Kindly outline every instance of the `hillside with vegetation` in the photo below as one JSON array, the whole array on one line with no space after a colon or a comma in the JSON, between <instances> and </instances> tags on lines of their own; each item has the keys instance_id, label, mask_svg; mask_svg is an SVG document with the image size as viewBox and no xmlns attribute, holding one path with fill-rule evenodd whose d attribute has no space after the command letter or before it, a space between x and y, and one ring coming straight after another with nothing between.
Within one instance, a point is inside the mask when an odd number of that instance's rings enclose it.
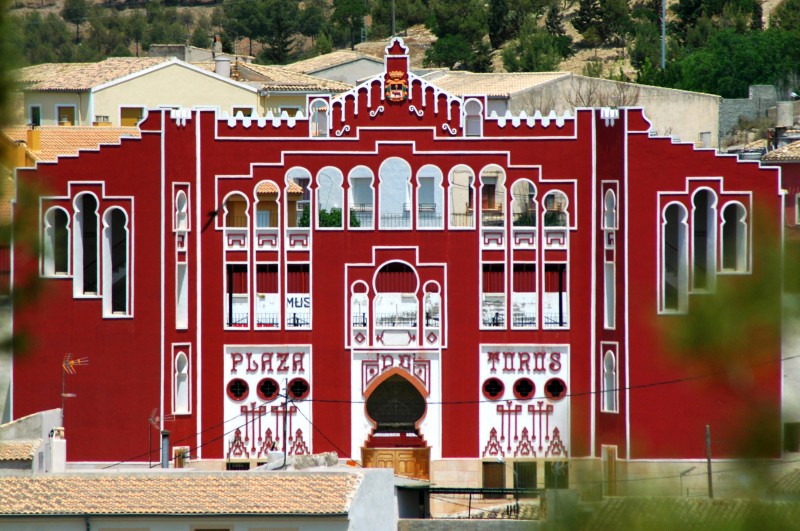
<instances>
[{"instance_id":1,"label":"hillside with vegetation","mask_svg":"<svg viewBox=\"0 0 800 531\"><path fill-rule=\"evenodd\" d=\"M800 91L800 0L690 0L668 0L666 23L666 65L661 67L661 0L395 0L394 18L391 0L16 0L10 1L8 42L18 45L20 63L95 61L111 56L144 55L153 43L182 43L209 48L213 35L220 35L224 50L254 56L259 63L283 64L340 48L359 48L369 52L391 34L394 20L395 33L412 35L425 53L419 55L424 66L477 71L542 71L567 70L588 75L718 94L725 97L746 97L749 84L775 84L784 93Z\"/></svg>"}]
</instances>

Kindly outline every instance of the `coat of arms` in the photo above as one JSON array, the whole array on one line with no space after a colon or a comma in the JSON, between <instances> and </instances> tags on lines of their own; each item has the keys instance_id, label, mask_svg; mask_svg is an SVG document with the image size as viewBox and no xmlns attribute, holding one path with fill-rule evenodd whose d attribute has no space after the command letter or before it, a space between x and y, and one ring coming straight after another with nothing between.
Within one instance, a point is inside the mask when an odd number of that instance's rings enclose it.
<instances>
[{"instance_id":1,"label":"coat of arms","mask_svg":"<svg viewBox=\"0 0 800 531\"><path fill-rule=\"evenodd\" d=\"M392 102L402 102L406 100L408 96L408 86L407 82L404 78L404 72L400 71L389 71L385 86L385 94L387 99Z\"/></svg>"}]
</instances>

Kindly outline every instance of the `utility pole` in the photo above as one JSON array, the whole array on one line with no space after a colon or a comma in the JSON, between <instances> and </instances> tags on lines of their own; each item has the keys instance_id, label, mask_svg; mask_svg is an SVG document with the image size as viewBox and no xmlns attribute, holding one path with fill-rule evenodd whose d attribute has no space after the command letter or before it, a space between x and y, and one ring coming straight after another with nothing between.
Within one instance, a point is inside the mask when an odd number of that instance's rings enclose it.
<instances>
[{"instance_id":1,"label":"utility pole","mask_svg":"<svg viewBox=\"0 0 800 531\"><path fill-rule=\"evenodd\" d=\"M709 495L709 499L714 499L713 490L712 472L711 455L711 446L710 425L706 425L706 442L707 464L708 490Z\"/></svg>"},{"instance_id":2,"label":"utility pole","mask_svg":"<svg viewBox=\"0 0 800 531\"><path fill-rule=\"evenodd\" d=\"M289 392L287 379L284 379L284 396L283 419L283 429L282 427L283 435L284 457L282 469L285 469L287 460L288 445L287 442L287 425L288 403L288 394Z\"/></svg>"}]
</instances>

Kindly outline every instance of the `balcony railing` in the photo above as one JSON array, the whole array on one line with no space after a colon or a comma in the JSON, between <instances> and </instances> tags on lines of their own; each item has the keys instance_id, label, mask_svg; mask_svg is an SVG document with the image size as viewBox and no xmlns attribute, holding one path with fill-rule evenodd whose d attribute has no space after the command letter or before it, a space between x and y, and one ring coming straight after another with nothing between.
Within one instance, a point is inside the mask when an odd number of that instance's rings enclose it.
<instances>
[{"instance_id":1,"label":"balcony railing","mask_svg":"<svg viewBox=\"0 0 800 531\"><path fill-rule=\"evenodd\" d=\"M376 314L376 320L377 326L390 328L391 327L412 328L417 326L417 317L412 315L392 314Z\"/></svg>"},{"instance_id":2,"label":"balcony railing","mask_svg":"<svg viewBox=\"0 0 800 531\"><path fill-rule=\"evenodd\" d=\"M380 217L380 228L411 228L411 219L410 212L402 212L404 213L381 214Z\"/></svg>"},{"instance_id":3,"label":"balcony railing","mask_svg":"<svg viewBox=\"0 0 800 531\"><path fill-rule=\"evenodd\" d=\"M363 313L359 316L353 316L352 322L352 326L358 328L366 328L367 326L367 317L365 313Z\"/></svg>"},{"instance_id":4,"label":"balcony railing","mask_svg":"<svg viewBox=\"0 0 800 531\"><path fill-rule=\"evenodd\" d=\"M297 328L304 327L306 328L310 326L310 313L291 313L286 315L286 326L290 328Z\"/></svg>"},{"instance_id":5,"label":"balcony railing","mask_svg":"<svg viewBox=\"0 0 800 531\"><path fill-rule=\"evenodd\" d=\"M536 327L536 314L534 313L514 312L512 315L512 327Z\"/></svg>"},{"instance_id":6,"label":"balcony railing","mask_svg":"<svg viewBox=\"0 0 800 531\"><path fill-rule=\"evenodd\" d=\"M483 326L488 327L505 327L505 316L497 312L492 315L487 316L483 316Z\"/></svg>"},{"instance_id":7,"label":"balcony railing","mask_svg":"<svg viewBox=\"0 0 800 531\"><path fill-rule=\"evenodd\" d=\"M233 313L229 314L226 320L227 326L232 327L242 327L248 325L249 317L248 313Z\"/></svg>"},{"instance_id":8,"label":"balcony railing","mask_svg":"<svg viewBox=\"0 0 800 531\"><path fill-rule=\"evenodd\" d=\"M353 204L350 210L351 220L354 218L358 221L359 227L364 228L373 228L373 205L368 203L366 204Z\"/></svg>"},{"instance_id":9,"label":"balcony railing","mask_svg":"<svg viewBox=\"0 0 800 531\"><path fill-rule=\"evenodd\" d=\"M438 314L436 315L426 315L425 322L425 326L427 327L436 328L440 327L440 318Z\"/></svg>"},{"instance_id":10,"label":"balcony railing","mask_svg":"<svg viewBox=\"0 0 800 531\"><path fill-rule=\"evenodd\" d=\"M543 322L545 326L552 327L568 327L568 316L565 311L562 313L554 312L543 313Z\"/></svg>"},{"instance_id":11,"label":"balcony railing","mask_svg":"<svg viewBox=\"0 0 800 531\"><path fill-rule=\"evenodd\" d=\"M276 328L279 327L280 321L280 315L277 313L256 313L255 318L256 326L265 327L272 327Z\"/></svg>"},{"instance_id":12,"label":"balcony railing","mask_svg":"<svg viewBox=\"0 0 800 531\"><path fill-rule=\"evenodd\" d=\"M487 209L482 211L482 226L487 227L489 226L494 227L502 227L504 224L505 216L503 212L499 210Z\"/></svg>"},{"instance_id":13,"label":"balcony railing","mask_svg":"<svg viewBox=\"0 0 800 531\"><path fill-rule=\"evenodd\" d=\"M433 208L427 209L423 209L423 204L421 204L418 213L418 227L429 228L431 227L436 228L442 227L443 221L443 217L441 212L437 212L435 208L435 204L429 204Z\"/></svg>"},{"instance_id":14,"label":"balcony railing","mask_svg":"<svg viewBox=\"0 0 800 531\"><path fill-rule=\"evenodd\" d=\"M450 220L451 226L458 227L472 227L474 223L473 224L474 217L472 212L467 213L450 213Z\"/></svg>"}]
</instances>

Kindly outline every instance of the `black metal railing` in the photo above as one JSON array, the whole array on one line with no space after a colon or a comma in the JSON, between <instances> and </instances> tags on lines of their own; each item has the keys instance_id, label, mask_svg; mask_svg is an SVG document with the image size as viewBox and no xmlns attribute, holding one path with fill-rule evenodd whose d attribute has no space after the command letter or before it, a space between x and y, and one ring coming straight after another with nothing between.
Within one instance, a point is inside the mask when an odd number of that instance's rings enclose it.
<instances>
[{"instance_id":1,"label":"black metal railing","mask_svg":"<svg viewBox=\"0 0 800 531\"><path fill-rule=\"evenodd\" d=\"M404 213L388 214L380 214L380 228L411 228L411 217L409 212L402 212Z\"/></svg>"},{"instance_id":2,"label":"black metal railing","mask_svg":"<svg viewBox=\"0 0 800 531\"><path fill-rule=\"evenodd\" d=\"M417 320L416 316L412 316L399 314L376 314L376 324L380 327L417 327Z\"/></svg>"},{"instance_id":3,"label":"black metal railing","mask_svg":"<svg viewBox=\"0 0 800 531\"><path fill-rule=\"evenodd\" d=\"M512 326L517 327L536 327L536 314L532 313L514 312L512 315Z\"/></svg>"},{"instance_id":4,"label":"black metal railing","mask_svg":"<svg viewBox=\"0 0 800 531\"><path fill-rule=\"evenodd\" d=\"M425 326L427 327L431 327L436 328L440 327L440 318L438 314L436 315L426 315L425 322Z\"/></svg>"},{"instance_id":5,"label":"black metal railing","mask_svg":"<svg viewBox=\"0 0 800 531\"><path fill-rule=\"evenodd\" d=\"M358 222L358 226L362 228L371 228L373 225L373 213L371 205L366 205L371 208L367 209L359 210L355 208L351 208L350 212L351 220L351 226L353 225L352 221L354 217Z\"/></svg>"},{"instance_id":6,"label":"black metal railing","mask_svg":"<svg viewBox=\"0 0 800 531\"><path fill-rule=\"evenodd\" d=\"M354 327L358 327L363 328L367 327L367 317L365 313L363 313L359 316L353 316L352 321L352 326Z\"/></svg>"},{"instance_id":7,"label":"black metal railing","mask_svg":"<svg viewBox=\"0 0 800 531\"><path fill-rule=\"evenodd\" d=\"M255 318L256 326L269 327L278 327L280 323L280 315L277 313L256 313Z\"/></svg>"},{"instance_id":8,"label":"black metal railing","mask_svg":"<svg viewBox=\"0 0 800 531\"><path fill-rule=\"evenodd\" d=\"M291 313L286 316L286 327L310 327L310 313Z\"/></svg>"},{"instance_id":9,"label":"black metal railing","mask_svg":"<svg viewBox=\"0 0 800 531\"><path fill-rule=\"evenodd\" d=\"M500 312L495 312L495 314L488 316L484 316L482 320L483 326L490 327L505 327L505 316L499 313Z\"/></svg>"},{"instance_id":10,"label":"black metal railing","mask_svg":"<svg viewBox=\"0 0 800 531\"><path fill-rule=\"evenodd\" d=\"M568 326L568 318L565 313L553 312L543 313L543 322L545 326L565 327Z\"/></svg>"},{"instance_id":11,"label":"black metal railing","mask_svg":"<svg viewBox=\"0 0 800 531\"><path fill-rule=\"evenodd\" d=\"M228 313L227 326L247 326L249 321L249 313Z\"/></svg>"},{"instance_id":12,"label":"black metal railing","mask_svg":"<svg viewBox=\"0 0 800 531\"><path fill-rule=\"evenodd\" d=\"M418 212L418 226L423 228L428 227L442 227L443 217L441 212L437 212L434 205L434 209L430 210L423 210L420 204L420 208Z\"/></svg>"}]
</instances>

